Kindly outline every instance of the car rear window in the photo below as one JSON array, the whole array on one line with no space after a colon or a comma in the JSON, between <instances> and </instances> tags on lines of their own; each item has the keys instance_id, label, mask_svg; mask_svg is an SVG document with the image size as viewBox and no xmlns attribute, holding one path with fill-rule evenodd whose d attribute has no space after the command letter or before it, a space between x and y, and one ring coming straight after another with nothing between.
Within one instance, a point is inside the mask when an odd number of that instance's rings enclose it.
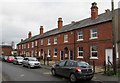
<instances>
[{"instance_id":1,"label":"car rear window","mask_svg":"<svg viewBox=\"0 0 120 83\"><path fill-rule=\"evenodd\" d=\"M91 66L86 62L77 62L77 66L83 67L84 66Z\"/></svg>"}]
</instances>

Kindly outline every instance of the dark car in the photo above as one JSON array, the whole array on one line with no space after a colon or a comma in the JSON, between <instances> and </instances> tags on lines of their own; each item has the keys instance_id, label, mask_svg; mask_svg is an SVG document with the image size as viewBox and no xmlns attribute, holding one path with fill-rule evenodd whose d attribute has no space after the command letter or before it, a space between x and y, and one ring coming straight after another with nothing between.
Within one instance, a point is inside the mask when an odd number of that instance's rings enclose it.
<instances>
[{"instance_id":1,"label":"dark car","mask_svg":"<svg viewBox=\"0 0 120 83\"><path fill-rule=\"evenodd\" d=\"M8 56L3 56L2 59L2 61L5 61L6 63Z\"/></svg>"},{"instance_id":2,"label":"dark car","mask_svg":"<svg viewBox=\"0 0 120 83\"><path fill-rule=\"evenodd\" d=\"M80 79L85 80L89 80L89 81L93 78L94 74L92 69L90 65L86 62L82 61L67 60L63 61L61 61L57 64L53 65L51 69L52 75L60 75L66 77L68 77L72 83L73 82L74 82Z\"/></svg>"}]
</instances>

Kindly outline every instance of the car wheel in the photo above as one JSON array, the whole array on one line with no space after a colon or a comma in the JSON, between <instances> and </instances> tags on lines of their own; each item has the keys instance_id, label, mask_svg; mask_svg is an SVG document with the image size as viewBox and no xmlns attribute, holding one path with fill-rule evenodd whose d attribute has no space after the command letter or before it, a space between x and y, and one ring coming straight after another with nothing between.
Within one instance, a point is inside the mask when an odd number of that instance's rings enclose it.
<instances>
[{"instance_id":1,"label":"car wheel","mask_svg":"<svg viewBox=\"0 0 120 83\"><path fill-rule=\"evenodd\" d=\"M55 69L52 69L51 72L54 77L56 74L56 73Z\"/></svg>"},{"instance_id":2,"label":"car wheel","mask_svg":"<svg viewBox=\"0 0 120 83\"><path fill-rule=\"evenodd\" d=\"M28 65L28 68L31 69L31 67L32 66Z\"/></svg>"},{"instance_id":3,"label":"car wheel","mask_svg":"<svg viewBox=\"0 0 120 83\"><path fill-rule=\"evenodd\" d=\"M86 81L91 81L92 77L91 78L87 78Z\"/></svg>"},{"instance_id":4,"label":"car wheel","mask_svg":"<svg viewBox=\"0 0 120 83\"><path fill-rule=\"evenodd\" d=\"M26 65L22 64L23 67L26 67L24 66Z\"/></svg>"},{"instance_id":5,"label":"car wheel","mask_svg":"<svg viewBox=\"0 0 120 83\"><path fill-rule=\"evenodd\" d=\"M73 74L70 74L69 81L70 79L70 82L74 83L75 81L76 83L77 79L75 75L76 74L71 73Z\"/></svg>"}]
</instances>

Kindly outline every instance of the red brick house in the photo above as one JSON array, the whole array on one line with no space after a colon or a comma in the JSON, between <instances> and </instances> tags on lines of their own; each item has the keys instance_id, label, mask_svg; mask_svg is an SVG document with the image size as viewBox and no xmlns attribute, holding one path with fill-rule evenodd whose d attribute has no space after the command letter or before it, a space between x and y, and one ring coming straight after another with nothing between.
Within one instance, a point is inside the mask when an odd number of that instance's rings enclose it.
<instances>
[{"instance_id":1,"label":"red brick house","mask_svg":"<svg viewBox=\"0 0 120 83\"><path fill-rule=\"evenodd\" d=\"M13 50L11 45L0 45L0 54L4 56L4 55L8 56L11 55L12 50Z\"/></svg>"},{"instance_id":2,"label":"red brick house","mask_svg":"<svg viewBox=\"0 0 120 83\"><path fill-rule=\"evenodd\" d=\"M91 17L89 18L87 18L77 22L72 22L71 24L65 25L63 27L63 22L62 18L58 18L58 27L52 30L48 31L44 33L44 29L43 26L40 26L40 34L34 36L33 37L31 32L28 33L28 38L24 39L26 40L21 39L21 42L17 44L18 52L19 55L28 56L39 56L43 58L44 58L46 54L46 57L50 57L53 60L61 60L68 59L83 60L88 61L90 62L94 60L95 61L97 65L103 65L104 61L107 61L109 55L110 57L111 62L113 61L112 50L113 49L112 46L112 15L110 11L106 11L105 13L98 15L98 10L97 3L92 3L91 12ZM119 10L120 12L120 9L116 9L115 12Z\"/></svg>"}]
</instances>

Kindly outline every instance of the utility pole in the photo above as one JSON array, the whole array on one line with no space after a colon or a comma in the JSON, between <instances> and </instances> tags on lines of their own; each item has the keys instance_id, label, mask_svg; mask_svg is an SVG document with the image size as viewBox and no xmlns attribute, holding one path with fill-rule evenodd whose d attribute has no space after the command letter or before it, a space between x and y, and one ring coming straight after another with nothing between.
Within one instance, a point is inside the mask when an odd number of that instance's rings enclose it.
<instances>
[{"instance_id":1,"label":"utility pole","mask_svg":"<svg viewBox=\"0 0 120 83\"><path fill-rule=\"evenodd\" d=\"M114 8L114 0L111 0L112 10L112 31L113 43L113 70L115 75L117 70L116 66L117 68L116 63L116 43L115 30L115 17L114 13L115 15L114 11L115 13Z\"/></svg>"}]
</instances>

